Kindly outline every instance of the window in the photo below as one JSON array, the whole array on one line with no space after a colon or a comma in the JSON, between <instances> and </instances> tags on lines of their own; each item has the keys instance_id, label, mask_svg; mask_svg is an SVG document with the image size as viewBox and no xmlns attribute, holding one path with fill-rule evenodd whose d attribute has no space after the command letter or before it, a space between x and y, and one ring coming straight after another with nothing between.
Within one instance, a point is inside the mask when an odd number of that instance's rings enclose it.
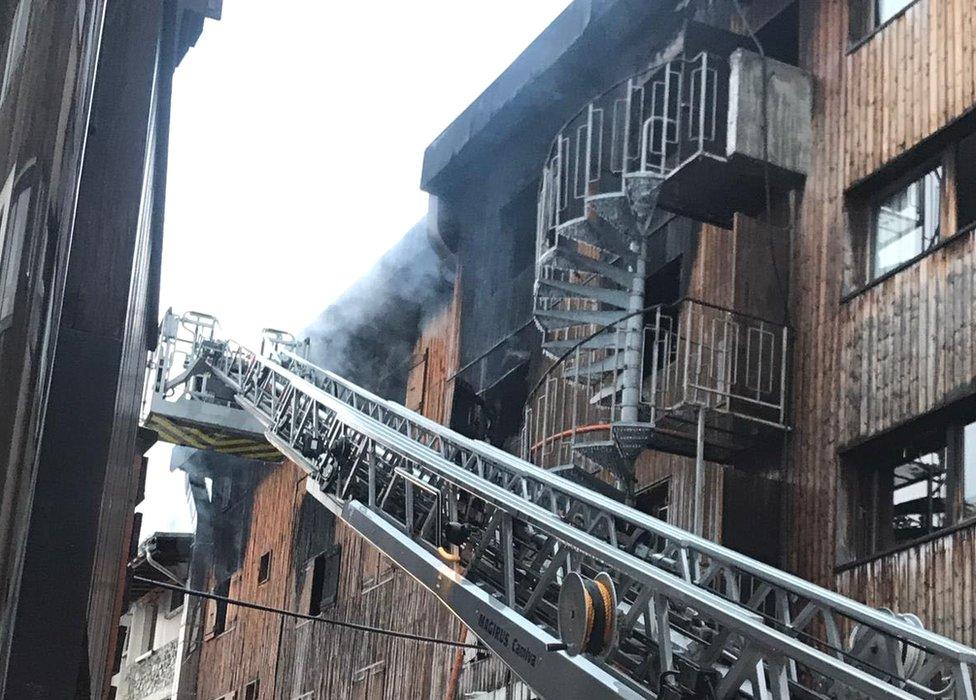
<instances>
[{"instance_id":1,"label":"window","mask_svg":"<svg viewBox=\"0 0 976 700\"><path fill-rule=\"evenodd\" d=\"M855 42L863 40L884 25L894 19L907 8L915 2L915 0L850 0L850 39Z\"/></svg>"},{"instance_id":2,"label":"window","mask_svg":"<svg viewBox=\"0 0 976 700\"><path fill-rule=\"evenodd\" d=\"M323 610L334 604L337 599L341 561L341 549L340 545L335 545L332 549L315 557L313 561L311 591L308 614L313 616L321 614Z\"/></svg>"},{"instance_id":3,"label":"window","mask_svg":"<svg viewBox=\"0 0 976 700\"><path fill-rule=\"evenodd\" d=\"M219 599L216 603L216 612L213 629L213 635L216 636L226 631L227 619L227 612L228 602ZM229 597L230 585L230 578L226 579L214 589L214 594L225 597Z\"/></svg>"},{"instance_id":4,"label":"window","mask_svg":"<svg viewBox=\"0 0 976 700\"><path fill-rule=\"evenodd\" d=\"M635 495L635 505L638 510L666 522L668 518L669 504L670 478L666 478L644 489Z\"/></svg>"},{"instance_id":5,"label":"window","mask_svg":"<svg viewBox=\"0 0 976 700\"><path fill-rule=\"evenodd\" d=\"M635 494L634 505L641 512L666 522L668 518L670 499L670 476L649 486ZM645 532L643 536L647 540L636 544L642 544L654 551L662 551L667 544L662 540Z\"/></svg>"},{"instance_id":6,"label":"window","mask_svg":"<svg viewBox=\"0 0 976 700\"><path fill-rule=\"evenodd\" d=\"M877 28L892 19L915 1L913 0L874 0L874 23Z\"/></svg>"},{"instance_id":7,"label":"window","mask_svg":"<svg viewBox=\"0 0 976 700\"><path fill-rule=\"evenodd\" d=\"M258 700L259 696L259 679L255 679L246 685L244 689L244 700Z\"/></svg>"},{"instance_id":8,"label":"window","mask_svg":"<svg viewBox=\"0 0 976 700\"><path fill-rule=\"evenodd\" d=\"M962 433L962 481L963 485L962 492L962 518L969 518L976 517L976 422L964 426Z\"/></svg>"},{"instance_id":9,"label":"window","mask_svg":"<svg viewBox=\"0 0 976 700\"><path fill-rule=\"evenodd\" d=\"M957 144L955 154L955 179L956 217L956 231L960 231L976 224L976 134L971 134Z\"/></svg>"},{"instance_id":10,"label":"window","mask_svg":"<svg viewBox=\"0 0 976 700\"><path fill-rule=\"evenodd\" d=\"M846 514L841 516L839 528L850 527L851 533L840 533L841 559L859 559L910 543L962 522L976 517L976 422L952 420L932 427L911 425L905 428L901 438L888 436L882 438L891 449L872 444L861 449L858 456L848 457L850 474L842 485L841 497L849 499Z\"/></svg>"},{"instance_id":11,"label":"window","mask_svg":"<svg viewBox=\"0 0 976 700\"><path fill-rule=\"evenodd\" d=\"M872 213L870 248L870 279L876 279L934 246L940 240L940 205L943 188L943 171L941 166L929 171L919 178L883 197L875 206Z\"/></svg>"},{"instance_id":12,"label":"window","mask_svg":"<svg viewBox=\"0 0 976 700\"><path fill-rule=\"evenodd\" d=\"M890 477L892 482L891 515L892 539L896 545L930 534L946 525L947 517L947 477L946 448L910 458L892 468Z\"/></svg>"},{"instance_id":13,"label":"window","mask_svg":"<svg viewBox=\"0 0 976 700\"><path fill-rule=\"evenodd\" d=\"M185 595L182 591L175 591L175 590L170 593L168 610L168 614L171 615L181 609L184 603Z\"/></svg>"},{"instance_id":14,"label":"window","mask_svg":"<svg viewBox=\"0 0 976 700\"><path fill-rule=\"evenodd\" d=\"M268 551L262 555L259 562L258 575L258 583L262 584L268 581L270 576L272 552Z\"/></svg>"},{"instance_id":15,"label":"window","mask_svg":"<svg viewBox=\"0 0 976 700\"><path fill-rule=\"evenodd\" d=\"M150 604L145 607L143 611L143 616L142 634L140 650L140 654L148 653L153 650L154 646L158 609L155 604Z\"/></svg>"}]
</instances>

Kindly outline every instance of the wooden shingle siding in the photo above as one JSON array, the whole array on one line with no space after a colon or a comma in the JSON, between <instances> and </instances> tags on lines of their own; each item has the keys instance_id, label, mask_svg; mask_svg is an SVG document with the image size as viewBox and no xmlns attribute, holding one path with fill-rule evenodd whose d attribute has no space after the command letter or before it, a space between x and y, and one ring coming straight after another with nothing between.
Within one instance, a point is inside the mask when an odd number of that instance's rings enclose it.
<instances>
[{"instance_id":1,"label":"wooden shingle siding","mask_svg":"<svg viewBox=\"0 0 976 700\"><path fill-rule=\"evenodd\" d=\"M845 117L847 141L842 162L845 187L864 179L926 138L970 111L976 99L976 5L969 0L919 0L896 19L845 55L846 36L840 44L820 45L826 52L814 60L842 62L842 80L836 84L844 103L831 102L829 115ZM827 0L821 3L802 3L808 17L811 9L821 17L846 12L847 3L842 0ZM831 24L831 31L840 32L845 28ZM819 81L818 87L830 91L825 83Z\"/></svg>"}]
</instances>

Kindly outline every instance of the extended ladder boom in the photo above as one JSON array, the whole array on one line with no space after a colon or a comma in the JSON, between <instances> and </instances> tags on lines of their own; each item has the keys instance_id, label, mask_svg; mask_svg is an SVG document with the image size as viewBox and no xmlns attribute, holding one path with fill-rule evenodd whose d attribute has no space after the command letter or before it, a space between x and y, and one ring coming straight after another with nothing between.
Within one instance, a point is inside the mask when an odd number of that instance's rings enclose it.
<instances>
[{"instance_id":1,"label":"extended ladder boom","mask_svg":"<svg viewBox=\"0 0 976 700\"><path fill-rule=\"evenodd\" d=\"M271 348L271 358L211 337L194 341L186 366L205 360L210 375L220 381L263 428L268 442L315 477L309 489L330 509L434 593L534 690L546 697L654 697L662 692L662 679L674 671L696 693L718 697L921 697L973 698L971 673L976 651L925 630L904 617L878 611L664 523L478 441L471 440L315 366L288 349ZM560 587L574 572L589 580L608 574L617 595L611 642L598 654L573 654L559 645Z\"/></svg>"}]
</instances>

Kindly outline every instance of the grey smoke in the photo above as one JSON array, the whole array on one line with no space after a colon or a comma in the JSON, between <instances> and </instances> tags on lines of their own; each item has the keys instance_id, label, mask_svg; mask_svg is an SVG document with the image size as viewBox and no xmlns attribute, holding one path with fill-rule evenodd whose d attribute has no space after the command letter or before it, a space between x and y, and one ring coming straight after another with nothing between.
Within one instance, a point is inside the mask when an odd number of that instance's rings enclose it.
<instances>
[{"instance_id":1,"label":"grey smoke","mask_svg":"<svg viewBox=\"0 0 976 700\"><path fill-rule=\"evenodd\" d=\"M396 400L402 400L411 354L424 320L443 307L450 298L453 286L453 264L444 260L428 237L426 219L422 219L362 277L305 329L303 335L310 339L311 360L316 364L337 373L379 395Z\"/></svg>"}]
</instances>

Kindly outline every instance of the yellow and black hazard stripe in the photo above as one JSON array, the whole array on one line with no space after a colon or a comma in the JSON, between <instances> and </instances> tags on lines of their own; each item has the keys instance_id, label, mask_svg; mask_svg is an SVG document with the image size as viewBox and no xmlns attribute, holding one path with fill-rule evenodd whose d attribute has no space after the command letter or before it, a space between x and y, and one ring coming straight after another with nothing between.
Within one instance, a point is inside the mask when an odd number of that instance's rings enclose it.
<instances>
[{"instance_id":1,"label":"yellow and black hazard stripe","mask_svg":"<svg viewBox=\"0 0 976 700\"><path fill-rule=\"evenodd\" d=\"M145 427L157 432L161 440L173 444L199 449L215 451L251 459L275 462L281 461L283 457L280 452L263 439L256 439L212 429L205 429L195 424L176 421L152 412L145 421Z\"/></svg>"}]
</instances>

